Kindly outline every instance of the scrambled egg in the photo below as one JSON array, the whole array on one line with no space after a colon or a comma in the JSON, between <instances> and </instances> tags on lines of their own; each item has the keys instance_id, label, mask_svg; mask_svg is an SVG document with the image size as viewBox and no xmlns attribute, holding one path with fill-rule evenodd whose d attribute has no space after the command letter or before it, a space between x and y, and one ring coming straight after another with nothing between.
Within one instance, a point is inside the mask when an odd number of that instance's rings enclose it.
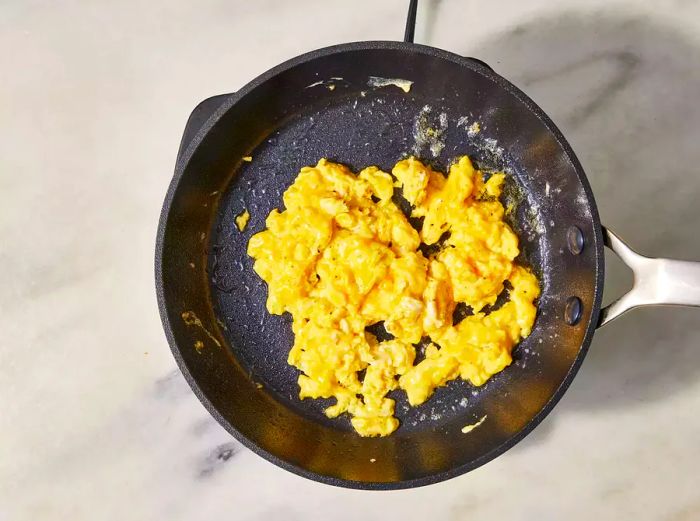
<instances>
[{"instance_id":1,"label":"scrambled egg","mask_svg":"<svg viewBox=\"0 0 700 521\"><path fill-rule=\"evenodd\" d=\"M301 371L298 381L301 398L336 398L336 403L325 410L329 418L348 412L354 429L362 436L383 436L392 433L400 424L394 416L394 400L386 396L392 390L403 389L413 407L426 401L436 388L459 376L478 387L511 363L513 346L530 333L536 316L535 300L539 295L539 282L531 272L513 262L519 252L517 236L503 220L504 208L498 199L505 179L502 173L493 174L486 180L465 155L452 164L446 177L412 157L397 163L390 174L371 166L355 175L345 166L321 159L315 167L304 167L283 197L285 211L272 210L266 221L267 229L251 237L247 248L256 272L268 285L267 310L273 314L291 313L295 340L287 361ZM412 205L412 217L423 218L418 232L392 200L395 186ZM380 342L366 328L381 321L394 339ZM474 313L454 325L453 315L457 302L470 306ZM510 285L508 301L495 311L485 312L505 289L506 280ZM423 360L415 364L416 344L427 337L430 341ZM426 257L419 249L420 244L434 245L438 252Z\"/></svg>"},{"instance_id":2,"label":"scrambled egg","mask_svg":"<svg viewBox=\"0 0 700 521\"><path fill-rule=\"evenodd\" d=\"M245 210L235 218L235 222L237 227L240 232L244 231L248 223L250 218L250 213L246 210Z\"/></svg>"}]
</instances>

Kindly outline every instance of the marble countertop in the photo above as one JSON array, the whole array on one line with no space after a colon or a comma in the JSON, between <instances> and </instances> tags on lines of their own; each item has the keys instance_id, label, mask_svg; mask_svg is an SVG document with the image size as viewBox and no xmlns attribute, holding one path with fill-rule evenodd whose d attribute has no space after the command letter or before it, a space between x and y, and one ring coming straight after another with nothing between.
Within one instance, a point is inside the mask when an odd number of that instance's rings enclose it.
<instances>
[{"instance_id":1,"label":"marble countertop","mask_svg":"<svg viewBox=\"0 0 700 521\"><path fill-rule=\"evenodd\" d=\"M215 423L193 395L175 365L162 332L154 294L153 255L156 226L184 123L195 103L209 96L233 91L264 70L303 51L344 41L401 38L406 1L302 2L185 1L59 2L8 0L0 5L0 254L0 520L184 520L429 519L599 519L700 520L700 462L700 312L696 309L645 309L632 312L599 332L576 380L557 408L526 440L500 458L462 477L421 489L383 493L343 490L311 482L274 467L237 443ZM473 2L450 0L422 0L416 41L482 58L532 96L564 131L589 175L604 222L645 254L700 259L700 176L700 3L691 0L636 2L590 0ZM629 274L611 258L607 298L629 284Z\"/></svg>"}]
</instances>

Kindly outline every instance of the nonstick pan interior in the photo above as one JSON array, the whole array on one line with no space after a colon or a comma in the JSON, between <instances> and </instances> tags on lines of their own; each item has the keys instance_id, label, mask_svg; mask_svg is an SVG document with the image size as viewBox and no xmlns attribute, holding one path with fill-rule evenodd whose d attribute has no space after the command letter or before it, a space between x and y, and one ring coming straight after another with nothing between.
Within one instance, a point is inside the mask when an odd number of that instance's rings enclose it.
<instances>
[{"instance_id":1,"label":"nonstick pan interior","mask_svg":"<svg viewBox=\"0 0 700 521\"><path fill-rule=\"evenodd\" d=\"M227 99L184 148L162 215L156 269L162 315L175 356L197 395L222 424L255 451L292 471L333 484L369 488L395 488L435 482L474 468L508 448L535 426L568 385L586 350L596 321L602 290L602 245L599 222L588 184L574 155L545 115L515 88L478 63L430 48L408 44L369 42L326 49L292 60L270 71ZM265 311L266 287L253 271L245 248L251 235L263 229L265 218L272 208L282 208L281 196L300 169L325 157L357 169L373 164L385 169L412 153L444 171L453 158L468 153L483 170L504 170L510 173L505 202L516 204L511 223L521 237L522 261L533 267L543 286L534 332L515 350L515 363L478 389L458 379L438 391L423 405L409 409L403 391L393 393L401 426L390 438L361 438L352 431L348 418L329 420L322 413L329 401L297 399L297 371L285 362L293 340L289 316L271 316ZM582 304L581 320L573 326L565 323L564 306L574 295ZM393 85L374 88L369 77L398 78L413 81L409 93ZM581 231L585 247L574 254L567 239L574 226ZM233 218L246 208L252 216L243 234L236 229ZM460 429L486 415L488 419L477 429L465 435ZM432 128L438 139L420 139L424 129ZM481 132L467 131L475 120Z\"/></svg>"}]
</instances>

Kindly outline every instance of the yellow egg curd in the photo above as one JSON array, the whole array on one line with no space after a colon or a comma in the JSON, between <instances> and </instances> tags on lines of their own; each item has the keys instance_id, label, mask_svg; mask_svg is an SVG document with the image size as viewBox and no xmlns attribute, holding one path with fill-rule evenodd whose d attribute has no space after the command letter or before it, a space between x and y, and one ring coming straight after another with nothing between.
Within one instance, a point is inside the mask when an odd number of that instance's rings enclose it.
<instances>
[{"instance_id":1,"label":"yellow egg curd","mask_svg":"<svg viewBox=\"0 0 700 521\"><path fill-rule=\"evenodd\" d=\"M267 229L250 238L247 253L255 259L254 270L268 285L267 310L273 314L291 313L295 340L287 362L300 370L300 398L336 398L336 402L325 411L330 418L349 412L353 428L362 436L386 436L400 425L394 414L394 400L386 396L394 389L403 389L413 407L426 401L436 388L459 376L478 387L511 363L513 346L530 333L536 316L535 300L539 295L539 283L533 273L513 262L519 252L517 236L503 219L505 210L499 199L506 175L496 172L486 180L465 155L453 163L447 176L410 157L397 163L390 174L371 166L354 175L346 166L321 159L315 167L304 167L283 197L286 211L273 210L266 219ZM422 218L422 227L418 232L392 200L396 186L412 206L412 217ZM380 342L366 328L381 322L394 339ZM457 302L469 306L474 312L455 325L453 315ZM510 284L508 302L490 312L484 312L504 290L506 281ZM415 363L416 343L429 338L423 361ZM437 251L427 257L418 249L422 242Z\"/></svg>"},{"instance_id":2,"label":"yellow egg curd","mask_svg":"<svg viewBox=\"0 0 700 521\"><path fill-rule=\"evenodd\" d=\"M250 218L250 213L246 210L245 210L234 219L237 227L240 232L244 231L248 223Z\"/></svg>"}]
</instances>

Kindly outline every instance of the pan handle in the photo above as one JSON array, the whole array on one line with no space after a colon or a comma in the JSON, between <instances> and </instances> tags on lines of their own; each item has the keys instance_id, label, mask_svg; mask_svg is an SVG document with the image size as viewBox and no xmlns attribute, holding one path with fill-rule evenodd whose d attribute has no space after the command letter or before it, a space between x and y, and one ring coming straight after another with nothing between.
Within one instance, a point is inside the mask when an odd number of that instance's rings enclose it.
<instances>
[{"instance_id":1,"label":"pan handle","mask_svg":"<svg viewBox=\"0 0 700 521\"><path fill-rule=\"evenodd\" d=\"M404 42L410 43L414 43L414 37L416 21L417 7L417 0L410 0L408 11L406 24L404 38Z\"/></svg>"},{"instance_id":2,"label":"pan handle","mask_svg":"<svg viewBox=\"0 0 700 521\"><path fill-rule=\"evenodd\" d=\"M177 161L179 161L185 151L197 133L206 122L227 99L234 95L232 93L213 96L202 101L195 107L189 117L184 130L177 156Z\"/></svg>"},{"instance_id":3,"label":"pan handle","mask_svg":"<svg viewBox=\"0 0 700 521\"><path fill-rule=\"evenodd\" d=\"M651 258L638 254L623 242L620 238L607 228L603 227L603 236L605 245L613 251L633 272L634 280L632 289L617 300L601 310L598 327L602 327L627 311L640 306L657 305L669 305L700 306L700 262L685 261L660 258Z\"/></svg>"}]
</instances>

